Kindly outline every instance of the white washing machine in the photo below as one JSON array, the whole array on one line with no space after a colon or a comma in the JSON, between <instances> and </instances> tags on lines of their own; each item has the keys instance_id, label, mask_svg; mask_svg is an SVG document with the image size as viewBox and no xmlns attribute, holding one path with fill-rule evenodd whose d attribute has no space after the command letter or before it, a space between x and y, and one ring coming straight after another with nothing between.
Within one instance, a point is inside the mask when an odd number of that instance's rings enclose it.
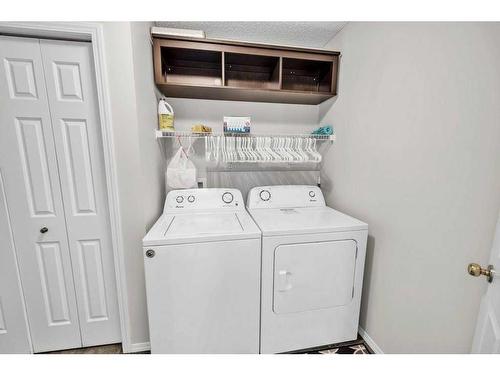
<instances>
[{"instance_id":1,"label":"white washing machine","mask_svg":"<svg viewBox=\"0 0 500 375\"><path fill-rule=\"evenodd\" d=\"M321 190L314 186L267 186L253 188L248 194L247 207L262 232L261 321L260 353L277 353L309 348L357 339L360 304L368 225L326 206Z\"/></svg>"},{"instance_id":2,"label":"white washing machine","mask_svg":"<svg viewBox=\"0 0 500 375\"><path fill-rule=\"evenodd\" d=\"M190 189L169 192L166 198L163 214L143 239L143 250L145 269L151 348L152 353L259 353L259 343L261 233L245 209L241 192L235 189Z\"/></svg>"}]
</instances>

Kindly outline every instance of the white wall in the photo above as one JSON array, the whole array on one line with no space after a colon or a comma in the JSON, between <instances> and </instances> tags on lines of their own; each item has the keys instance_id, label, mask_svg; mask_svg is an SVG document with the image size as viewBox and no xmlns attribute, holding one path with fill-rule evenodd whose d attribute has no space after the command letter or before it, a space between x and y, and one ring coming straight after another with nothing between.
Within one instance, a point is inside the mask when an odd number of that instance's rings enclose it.
<instances>
[{"instance_id":1,"label":"white wall","mask_svg":"<svg viewBox=\"0 0 500 375\"><path fill-rule=\"evenodd\" d=\"M154 131L157 127L157 98L155 92L154 77L152 61L152 46L150 42L150 28L154 23L142 22L131 22L132 50L134 62L135 89L137 110L139 144L140 152L144 201L144 210L146 229L150 228L162 212L165 189L163 181L164 166L161 151L156 140Z\"/></svg>"},{"instance_id":2,"label":"white wall","mask_svg":"<svg viewBox=\"0 0 500 375\"><path fill-rule=\"evenodd\" d=\"M144 94L137 91L136 84L136 75L134 55L132 47L132 31L131 24L126 22L102 23L105 42L104 48L108 81L115 153L115 157L117 168L118 188L122 233L122 240L124 257L123 261L126 282L124 295L126 300L127 319L126 323L129 328L129 336L124 339L124 350L131 350L130 344L148 341L147 326L147 315L145 307L145 294L143 264L141 248L141 241L146 229L146 210L149 190L145 189L143 180L142 155L144 144L141 140L143 133L140 128L141 120L139 114L147 117L143 112L139 112L137 100Z\"/></svg>"},{"instance_id":3,"label":"white wall","mask_svg":"<svg viewBox=\"0 0 500 375\"><path fill-rule=\"evenodd\" d=\"M110 95L111 109L120 203L126 289L125 293L129 332L129 337L125 339L124 346L125 350L136 350L149 341L142 250L142 238L161 213L164 193L163 172L163 160L154 133L157 122L156 107L152 63L152 52L149 34L150 23L108 22L102 24L104 30L106 65Z\"/></svg>"},{"instance_id":4,"label":"white wall","mask_svg":"<svg viewBox=\"0 0 500 375\"><path fill-rule=\"evenodd\" d=\"M213 128L214 131L222 132L222 124L224 116L250 116L252 119L252 132L261 133L275 133L284 132L289 133L296 132L298 133L313 130L317 125L318 111L319 107L314 105L297 105L273 103L242 102L234 101L204 100L176 98L168 98L168 102L173 106L175 113L175 124L176 130L189 130L193 124L202 123Z\"/></svg>"},{"instance_id":5,"label":"white wall","mask_svg":"<svg viewBox=\"0 0 500 375\"><path fill-rule=\"evenodd\" d=\"M385 353L469 353L480 299L486 285L484 280L469 277L466 272L467 264L472 261L487 264L500 202L500 25L496 23L349 23L330 43L329 48L342 51L339 96L320 105L320 120L333 123L336 129L337 142L325 161L323 182L330 205L370 223L369 241L360 324Z\"/></svg>"},{"instance_id":6,"label":"white wall","mask_svg":"<svg viewBox=\"0 0 500 375\"><path fill-rule=\"evenodd\" d=\"M308 133L317 127L318 113L319 107L315 105L299 105L268 103L205 100L174 98L166 98L173 107L175 112L175 130L190 130L193 124L200 123L209 126L216 132L223 132L223 116L250 116L252 120L252 132L260 134L273 134ZM239 189L245 198L250 188L256 186L283 184L315 184L319 177L319 171L298 172L290 168L276 172L276 166L270 170L256 170L252 168L243 171L241 166L237 169L233 168L222 171L208 172L207 164L204 158L204 143L199 139L194 146L196 153L192 159L197 168L197 174L199 178L206 178L208 187L229 187ZM170 152L177 150L177 145L172 149L172 141L166 141Z\"/></svg>"}]
</instances>

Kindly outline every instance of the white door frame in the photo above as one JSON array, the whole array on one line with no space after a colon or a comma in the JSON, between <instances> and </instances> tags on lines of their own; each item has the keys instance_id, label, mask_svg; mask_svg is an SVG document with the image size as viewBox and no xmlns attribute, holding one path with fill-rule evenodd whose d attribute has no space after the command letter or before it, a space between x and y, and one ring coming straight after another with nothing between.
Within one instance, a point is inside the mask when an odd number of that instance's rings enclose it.
<instances>
[{"instance_id":1,"label":"white door frame","mask_svg":"<svg viewBox=\"0 0 500 375\"><path fill-rule=\"evenodd\" d=\"M107 72L105 68L104 38L103 25L94 22L0 22L0 34L9 34L13 36L26 36L46 38L80 40L91 41L95 68L100 120L101 125L108 201L109 205L112 243L115 273L117 286L118 305L119 309L123 352L133 352L129 329L130 325L130 319L128 311L128 300L126 292L126 285L122 230L120 217L120 207L118 193L118 184L116 162L114 158L114 147Z\"/></svg>"}]
</instances>

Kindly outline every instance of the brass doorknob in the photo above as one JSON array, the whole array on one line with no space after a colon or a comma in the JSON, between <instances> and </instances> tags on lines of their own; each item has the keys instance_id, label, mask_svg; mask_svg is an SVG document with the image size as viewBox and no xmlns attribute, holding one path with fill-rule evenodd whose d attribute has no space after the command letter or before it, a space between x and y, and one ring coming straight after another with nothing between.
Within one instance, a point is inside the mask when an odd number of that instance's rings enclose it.
<instances>
[{"instance_id":1,"label":"brass doorknob","mask_svg":"<svg viewBox=\"0 0 500 375\"><path fill-rule=\"evenodd\" d=\"M491 264L490 266L489 264L487 268L483 268L478 264L474 263L470 263L468 266L468 272L471 276L478 277L482 275L486 276L488 282L491 283L493 280L494 272L494 268Z\"/></svg>"}]
</instances>

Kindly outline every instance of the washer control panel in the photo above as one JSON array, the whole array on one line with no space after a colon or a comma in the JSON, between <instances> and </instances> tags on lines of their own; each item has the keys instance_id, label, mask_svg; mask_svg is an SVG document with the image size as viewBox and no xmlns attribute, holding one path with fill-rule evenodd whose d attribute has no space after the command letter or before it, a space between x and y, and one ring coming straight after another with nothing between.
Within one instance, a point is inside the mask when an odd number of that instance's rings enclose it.
<instances>
[{"instance_id":1,"label":"washer control panel","mask_svg":"<svg viewBox=\"0 0 500 375\"><path fill-rule=\"evenodd\" d=\"M311 207L325 206L325 201L320 188L316 186L300 185L280 185L278 186L271 186L255 187L249 191L247 201L247 206L249 209L264 208L288 208Z\"/></svg>"},{"instance_id":2,"label":"washer control panel","mask_svg":"<svg viewBox=\"0 0 500 375\"><path fill-rule=\"evenodd\" d=\"M165 201L164 212L175 210L176 211L180 210L184 211L189 210L220 209L244 209L244 202L240 191L235 189L204 188L206 189L195 189L173 190L168 193Z\"/></svg>"}]
</instances>

